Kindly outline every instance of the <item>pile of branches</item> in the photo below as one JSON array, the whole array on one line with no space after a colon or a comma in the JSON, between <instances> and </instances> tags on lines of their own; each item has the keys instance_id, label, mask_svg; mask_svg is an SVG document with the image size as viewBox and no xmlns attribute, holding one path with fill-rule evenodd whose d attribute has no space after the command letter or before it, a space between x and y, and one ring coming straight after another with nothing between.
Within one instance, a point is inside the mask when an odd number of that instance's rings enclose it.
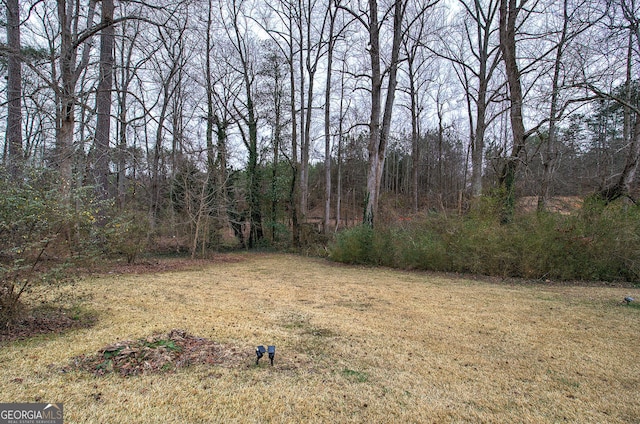
<instances>
[{"instance_id":1,"label":"pile of branches","mask_svg":"<svg viewBox=\"0 0 640 424\"><path fill-rule=\"evenodd\" d=\"M99 376L114 373L124 376L131 376L149 373L155 373L168 372L191 365L198 364L233 366L245 361L249 355L232 347L228 347L208 339L194 336L183 330L175 329L166 334L160 334L133 341L121 341L102 348L96 354L79 356L72 359L71 369L78 369L87 371Z\"/></svg>"}]
</instances>

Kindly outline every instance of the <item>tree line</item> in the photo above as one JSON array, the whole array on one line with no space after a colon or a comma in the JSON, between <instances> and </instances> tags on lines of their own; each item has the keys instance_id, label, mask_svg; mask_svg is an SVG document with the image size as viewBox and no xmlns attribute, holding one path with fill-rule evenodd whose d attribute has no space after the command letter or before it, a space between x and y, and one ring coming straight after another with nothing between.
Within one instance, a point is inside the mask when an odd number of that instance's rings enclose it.
<instances>
[{"instance_id":1,"label":"tree line","mask_svg":"<svg viewBox=\"0 0 640 424\"><path fill-rule=\"evenodd\" d=\"M10 184L35 183L43 174L55 182L56 200L75 212L83 208L74 192L90 188L96 226L113 230L139 228L144 240L197 252L230 244L252 248L268 244L298 247L313 238L359 222L372 227L389 215L404 216L426 209L468 211L485 195L500 198L502 222L512 220L517 196L536 196L539 210L545 210L552 195L580 196L593 192L606 201L636 197L640 152L640 113L637 72L640 48L638 6L634 0L453 0L271 0L188 0L173 2L130 0L3 0L6 36L0 46L1 106L5 135L1 159ZM61 232L72 240L74 229L71 224Z\"/></svg>"}]
</instances>

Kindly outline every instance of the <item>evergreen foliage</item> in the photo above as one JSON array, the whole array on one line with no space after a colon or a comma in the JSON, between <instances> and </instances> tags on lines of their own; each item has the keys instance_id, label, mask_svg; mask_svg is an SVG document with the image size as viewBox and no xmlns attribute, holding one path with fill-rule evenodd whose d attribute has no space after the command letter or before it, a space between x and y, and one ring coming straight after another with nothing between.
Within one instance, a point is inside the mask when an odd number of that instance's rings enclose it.
<instances>
[{"instance_id":1,"label":"evergreen foliage","mask_svg":"<svg viewBox=\"0 0 640 424\"><path fill-rule=\"evenodd\" d=\"M340 233L330 248L330 259L347 263L381 265L407 269L459 272L508 277L518 277L534 279L569 280L639 281L640 275L640 207L620 202L608 205L594 199L587 199L581 211L571 215L543 212L517 215L511 223L503 224L495 210L495 201L490 199L475 212L465 216L446 216L442 214L433 214L407 222L389 225L373 230L361 226Z\"/></svg>"}]
</instances>

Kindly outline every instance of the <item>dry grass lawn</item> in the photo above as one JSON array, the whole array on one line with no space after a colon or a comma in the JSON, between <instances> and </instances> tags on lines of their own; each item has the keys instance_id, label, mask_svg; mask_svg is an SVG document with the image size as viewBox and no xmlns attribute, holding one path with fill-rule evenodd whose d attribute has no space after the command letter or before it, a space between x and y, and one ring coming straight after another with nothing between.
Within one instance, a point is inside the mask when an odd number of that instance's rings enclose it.
<instances>
[{"instance_id":1,"label":"dry grass lawn","mask_svg":"<svg viewBox=\"0 0 640 424\"><path fill-rule=\"evenodd\" d=\"M64 402L65 423L263 423L339 422L406 423L457 422L540 423L567 422L590 423L640 422L640 307L620 304L625 294L640 298L640 289L508 284L383 269L342 266L316 259L276 254L247 254L199 265L197 269L150 274L115 274L85 279L73 287L61 287L84 294L84 306L99 315L95 327L5 344L0 347L0 402ZM93 353L110 343L141 338L175 328L247 351L241 361L223 366L198 365L163 374L147 374L126 378L115 375L100 377L81 371L61 372L73 356ZM265 357L256 367L253 352L257 344L278 346L274 368Z\"/></svg>"}]
</instances>

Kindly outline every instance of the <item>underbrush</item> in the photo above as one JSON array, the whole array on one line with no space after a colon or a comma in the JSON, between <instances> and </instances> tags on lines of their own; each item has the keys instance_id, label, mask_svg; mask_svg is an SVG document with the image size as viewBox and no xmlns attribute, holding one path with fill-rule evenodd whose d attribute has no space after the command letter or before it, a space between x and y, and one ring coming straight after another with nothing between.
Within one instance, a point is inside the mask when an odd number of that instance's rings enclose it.
<instances>
[{"instance_id":1,"label":"underbrush","mask_svg":"<svg viewBox=\"0 0 640 424\"><path fill-rule=\"evenodd\" d=\"M74 268L98 259L102 253L105 237L99 223L101 212L106 209L107 203L95 200L93 188L85 187L61 190L61 181L55 172L25 168L22 180L16 181L0 169L0 328L6 328L19 320L28 310L23 298L30 296L33 287L60 285L74 280Z\"/></svg>"},{"instance_id":2,"label":"underbrush","mask_svg":"<svg viewBox=\"0 0 640 424\"><path fill-rule=\"evenodd\" d=\"M380 265L408 269L461 272L508 277L568 280L637 281L640 275L640 207L620 203L605 205L593 200L587 200L581 211L571 215L552 213L531 213L518 215L510 224L501 224L497 213L489 206L481 206L467 216L446 216L442 214L432 214L397 223L377 227L373 229L361 226L340 233L330 248L330 258L338 262Z\"/></svg>"}]
</instances>

